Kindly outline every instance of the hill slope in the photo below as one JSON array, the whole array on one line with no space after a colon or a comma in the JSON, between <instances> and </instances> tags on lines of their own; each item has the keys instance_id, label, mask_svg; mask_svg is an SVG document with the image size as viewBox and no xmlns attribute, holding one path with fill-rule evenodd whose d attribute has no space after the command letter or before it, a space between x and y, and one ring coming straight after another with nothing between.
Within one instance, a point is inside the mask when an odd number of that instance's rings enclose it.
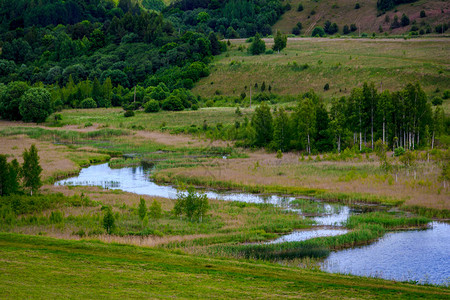
<instances>
[{"instance_id":1,"label":"hill slope","mask_svg":"<svg viewBox=\"0 0 450 300\"><path fill-rule=\"evenodd\" d=\"M450 2L438 0L422 0L407 4L400 5L389 11L384 14L377 16L378 12L376 6L377 0L339 0L335 1L313 0L291 0L291 5L292 9L284 14L281 18L273 27L273 31L280 30L284 33L291 33L292 29L300 21L303 26L302 35L310 36L315 26L323 26L326 19L336 23L339 27L339 33L342 34L342 29L344 25L356 24L359 29L355 33L364 32L369 34L373 32L379 33L379 27L382 26L383 32L387 32L393 34L400 34L410 30L413 22L416 21L418 27L425 30L429 26L434 31L435 26L443 22L447 24L450 20ZM411 22L408 26L390 29L390 26L396 14L400 18L404 12L409 17ZM300 2L303 6L303 12L296 11ZM426 17L420 19L420 13L423 9L426 13ZM360 9L355 9L355 3L360 3ZM386 23L386 15L390 20Z\"/></svg>"}]
</instances>

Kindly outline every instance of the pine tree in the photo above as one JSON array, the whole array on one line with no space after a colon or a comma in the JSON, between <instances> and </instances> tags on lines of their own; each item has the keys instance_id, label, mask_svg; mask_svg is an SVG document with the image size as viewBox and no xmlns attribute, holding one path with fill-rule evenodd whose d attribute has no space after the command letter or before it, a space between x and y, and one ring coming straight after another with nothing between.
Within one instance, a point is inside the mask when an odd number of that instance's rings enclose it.
<instances>
[{"instance_id":1,"label":"pine tree","mask_svg":"<svg viewBox=\"0 0 450 300\"><path fill-rule=\"evenodd\" d=\"M29 188L31 195L38 190L42 186L41 177L42 168L39 164L39 158L36 146L33 144L28 152L25 148L23 154L23 159L24 161L22 167L22 171L23 181L24 187Z\"/></svg>"},{"instance_id":2,"label":"pine tree","mask_svg":"<svg viewBox=\"0 0 450 300\"><path fill-rule=\"evenodd\" d=\"M283 35L278 29L275 38L274 36L274 41L273 50L279 52L286 47L287 43L287 39L286 35Z\"/></svg>"},{"instance_id":3,"label":"pine tree","mask_svg":"<svg viewBox=\"0 0 450 300\"><path fill-rule=\"evenodd\" d=\"M140 201L138 211L139 217L142 221L143 220L147 213L147 209L145 201L145 199L141 198L140 197Z\"/></svg>"}]
</instances>

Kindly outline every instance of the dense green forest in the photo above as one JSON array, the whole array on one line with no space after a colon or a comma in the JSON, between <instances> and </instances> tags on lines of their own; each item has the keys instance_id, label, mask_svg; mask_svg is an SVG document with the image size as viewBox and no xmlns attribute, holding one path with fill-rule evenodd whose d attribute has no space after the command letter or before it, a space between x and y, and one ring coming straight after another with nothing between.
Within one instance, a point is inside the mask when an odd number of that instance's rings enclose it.
<instances>
[{"instance_id":1,"label":"dense green forest","mask_svg":"<svg viewBox=\"0 0 450 300\"><path fill-rule=\"evenodd\" d=\"M245 0L241 1L235 0L220 1L216 0L179 0L170 5L164 12L168 19L173 21L180 30L193 30L204 33L212 30L227 38L247 37L254 36L257 32L264 36L272 34L271 26L276 22L285 11L291 9L289 4L283 5L281 1L277 0Z\"/></svg>"},{"instance_id":2,"label":"dense green forest","mask_svg":"<svg viewBox=\"0 0 450 300\"><path fill-rule=\"evenodd\" d=\"M51 93L51 103L46 103L44 110L49 112L65 107L107 107L113 105L123 105L126 109L133 102L131 109L139 107L147 94L152 94L153 99L163 100L172 95L171 102L164 105L165 109L180 110L189 107L196 101L189 90L198 79L209 74L208 64L212 56L220 53L226 49L226 44L219 42L213 31L202 33L189 31L177 32L171 22L155 11L147 10L142 4L152 5L153 1L136 2L129 0L120 0L117 7L110 1L58 1L54 0L34 1L2 1L0 3L0 36L2 52L0 58L0 101L0 114L3 118L15 120L40 121L46 117L36 116L26 118L19 109L22 97L30 87L44 89L39 94L43 100L50 97L46 94Z\"/></svg>"}]
</instances>

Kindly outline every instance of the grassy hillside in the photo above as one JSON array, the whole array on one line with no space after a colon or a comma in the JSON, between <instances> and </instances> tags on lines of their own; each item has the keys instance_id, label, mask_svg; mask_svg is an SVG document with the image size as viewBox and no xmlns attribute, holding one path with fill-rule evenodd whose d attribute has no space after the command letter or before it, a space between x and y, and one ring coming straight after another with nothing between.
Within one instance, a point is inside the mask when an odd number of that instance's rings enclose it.
<instances>
[{"instance_id":1,"label":"grassy hillside","mask_svg":"<svg viewBox=\"0 0 450 300\"><path fill-rule=\"evenodd\" d=\"M330 298L406 298L444 298L450 295L448 288L424 286L333 274L282 267L277 265L189 256L174 252L161 251L152 249L84 241L68 241L11 234L0 234L0 252L2 259L0 266L0 298L59 298L63 297L90 298L96 295L108 298L165 298L169 297L228 298L277 298L281 297Z\"/></svg>"},{"instance_id":2,"label":"grassy hillside","mask_svg":"<svg viewBox=\"0 0 450 300\"><path fill-rule=\"evenodd\" d=\"M413 3L400 5L385 14L391 19L389 23L385 22L385 15L377 16L376 0L339 0L335 1L313 0L291 0L292 9L284 14L280 20L273 27L274 31L279 30L285 33L291 33L293 27L300 21L303 26L302 35L310 36L312 31L315 26L322 26L327 19L338 24L340 33L342 34L342 29L345 24L349 25L355 23L360 29L361 33L365 32L369 34L373 32L379 33L379 26L381 25L384 31L393 34L399 34L408 31L412 25L391 30L389 28L395 14L400 18L403 13L409 16L411 23L416 20L420 28L425 28L427 23L434 29L435 25L450 21L450 5L447 1L433 0L421 0ZM420 18L420 11L425 10L427 16L424 18ZM300 2L303 6L304 10L300 12L296 11ZM360 3L360 9L355 9L355 3ZM420 26L423 21L424 25Z\"/></svg>"},{"instance_id":3,"label":"grassy hillside","mask_svg":"<svg viewBox=\"0 0 450 300\"><path fill-rule=\"evenodd\" d=\"M287 47L279 54L252 56L245 51L238 51L238 46L248 47L250 45L241 40L234 41L230 51L215 58L211 67L211 74L197 83L192 92L205 97L211 97L215 94L232 95L237 96L244 92L249 96L249 86L257 83L260 87L263 81L272 87L272 93L286 95L295 95L311 90L321 93L326 97L348 95L352 89L366 81L373 82L379 87L383 83L383 89L396 90L403 88L407 83L419 81L426 92L434 97L436 88L442 92L450 86L450 72L448 47L450 41L443 39L412 39L408 40L398 39L392 40L380 39L321 39L317 38L301 39L293 38L288 40ZM266 39L267 48L272 47L273 39ZM330 89L326 93L323 90L325 83L329 83ZM258 89L253 88L253 94L259 93Z\"/></svg>"}]
</instances>

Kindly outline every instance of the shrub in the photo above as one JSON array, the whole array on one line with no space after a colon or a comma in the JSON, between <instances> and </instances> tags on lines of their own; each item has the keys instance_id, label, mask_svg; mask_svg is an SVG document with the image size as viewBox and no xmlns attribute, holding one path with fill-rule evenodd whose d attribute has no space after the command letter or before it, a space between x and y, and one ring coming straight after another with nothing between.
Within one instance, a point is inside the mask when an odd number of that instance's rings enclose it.
<instances>
[{"instance_id":1,"label":"shrub","mask_svg":"<svg viewBox=\"0 0 450 300\"><path fill-rule=\"evenodd\" d=\"M163 110L172 111L181 111L185 108L184 107L180 98L174 95L170 95L167 99L164 100L162 104L162 108Z\"/></svg>"},{"instance_id":2,"label":"shrub","mask_svg":"<svg viewBox=\"0 0 450 300\"><path fill-rule=\"evenodd\" d=\"M300 12L304 10L304 8L302 4L303 3L299 3L297 9L298 12Z\"/></svg>"},{"instance_id":3,"label":"shrub","mask_svg":"<svg viewBox=\"0 0 450 300\"><path fill-rule=\"evenodd\" d=\"M396 157L403 155L405 153L405 149L403 147L399 147L395 149L394 152L394 156L398 156Z\"/></svg>"},{"instance_id":4,"label":"shrub","mask_svg":"<svg viewBox=\"0 0 450 300\"><path fill-rule=\"evenodd\" d=\"M409 18L406 14L402 14L401 20L401 24L403 27L408 25L410 24L410 20Z\"/></svg>"},{"instance_id":5,"label":"shrub","mask_svg":"<svg viewBox=\"0 0 450 300\"><path fill-rule=\"evenodd\" d=\"M433 97L432 101L431 101L434 106L441 105L443 104L443 99L440 97L436 96L434 97Z\"/></svg>"},{"instance_id":6,"label":"shrub","mask_svg":"<svg viewBox=\"0 0 450 300\"><path fill-rule=\"evenodd\" d=\"M127 110L126 112L125 110L124 117L133 117L135 115L134 111L130 110Z\"/></svg>"},{"instance_id":7,"label":"shrub","mask_svg":"<svg viewBox=\"0 0 450 300\"><path fill-rule=\"evenodd\" d=\"M148 101L145 105L145 112L149 113L152 112L158 112L160 110L160 106L158 101L151 99L153 100Z\"/></svg>"},{"instance_id":8,"label":"shrub","mask_svg":"<svg viewBox=\"0 0 450 300\"><path fill-rule=\"evenodd\" d=\"M357 30L357 28L356 24L351 24L350 27L350 31L353 32Z\"/></svg>"},{"instance_id":9,"label":"shrub","mask_svg":"<svg viewBox=\"0 0 450 300\"><path fill-rule=\"evenodd\" d=\"M31 88L23 94L20 101L19 108L20 114L25 122L44 122L48 116L52 113L51 102L51 95L46 89L42 88Z\"/></svg>"},{"instance_id":10,"label":"shrub","mask_svg":"<svg viewBox=\"0 0 450 300\"><path fill-rule=\"evenodd\" d=\"M83 100L82 101L80 104L81 108L87 109L88 108L97 108L97 104L93 98L87 98Z\"/></svg>"},{"instance_id":11,"label":"shrub","mask_svg":"<svg viewBox=\"0 0 450 300\"><path fill-rule=\"evenodd\" d=\"M257 33L255 36L253 41L248 50L250 54L254 55L258 55L264 53L266 49L266 47L265 43L261 38L259 34Z\"/></svg>"},{"instance_id":12,"label":"shrub","mask_svg":"<svg viewBox=\"0 0 450 300\"><path fill-rule=\"evenodd\" d=\"M443 93L443 99L449 99L450 97L450 90L445 90Z\"/></svg>"},{"instance_id":13,"label":"shrub","mask_svg":"<svg viewBox=\"0 0 450 300\"><path fill-rule=\"evenodd\" d=\"M425 18L426 16L426 14L424 10L423 9L420 13L420 18Z\"/></svg>"},{"instance_id":14,"label":"shrub","mask_svg":"<svg viewBox=\"0 0 450 300\"><path fill-rule=\"evenodd\" d=\"M176 216L186 215L187 219L191 221L197 220L201 222L203 218L206 214L209 208L208 200L206 194L201 194L197 193L193 188L189 188L186 194L181 192L177 193L177 199L173 211Z\"/></svg>"},{"instance_id":15,"label":"shrub","mask_svg":"<svg viewBox=\"0 0 450 300\"><path fill-rule=\"evenodd\" d=\"M329 83L326 83L324 87L324 91L328 91L329 89Z\"/></svg>"},{"instance_id":16,"label":"shrub","mask_svg":"<svg viewBox=\"0 0 450 300\"><path fill-rule=\"evenodd\" d=\"M356 3L354 9L359 9L360 8L360 4L358 3Z\"/></svg>"},{"instance_id":17,"label":"shrub","mask_svg":"<svg viewBox=\"0 0 450 300\"><path fill-rule=\"evenodd\" d=\"M349 34L350 33L350 29L348 25L344 25L343 30L343 34Z\"/></svg>"},{"instance_id":18,"label":"shrub","mask_svg":"<svg viewBox=\"0 0 450 300\"><path fill-rule=\"evenodd\" d=\"M325 32L323 28L319 26L317 27L315 27L313 31L311 36L314 37L321 37L325 36Z\"/></svg>"},{"instance_id":19,"label":"shrub","mask_svg":"<svg viewBox=\"0 0 450 300\"><path fill-rule=\"evenodd\" d=\"M103 228L108 232L106 233L110 234L114 231L115 227L115 220L114 216L110 207L109 206L106 210L106 212L103 219Z\"/></svg>"},{"instance_id":20,"label":"shrub","mask_svg":"<svg viewBox=\"0 0 450 300\"><path fill-rule=\"evenodd\" d=\"M138 209L138 214L140 219L143 220L147 213L147 209L145 201L143 198L140 198L140 201Z\"/></svg>"},{"instance_id":21,"label":"shrub","mask_svg":"<svg viewBox=\"0 0 450 300\"><path fill-rule=\"evenodd\" d=\"M199 108L200 107L196 104L193 104L191 108L192 110L197 111Z\"/></svg>"},{"instance_id":22,"label":"shrub","mask_svg":"<svg viewBox=\"0 0 450 300\"><path fill-rule=\"evenodd\" d=\"M58 224L62 222L63 220L63 214L59 211L52 211L50 216L49 219L50 223L54 224Z\"/></svg>"},{"instance_id":23,"label":"shrub","mask_svg":"<svg viewBox=\"0 0 450 300\"><path fill-rule=\"evenodd\" d=\"M162 214L162 210L161 205L157 200L154 200L151 205L149 209L149 214L153 219L157 219L161 218Z\"/></svg>"}]
</instances>

